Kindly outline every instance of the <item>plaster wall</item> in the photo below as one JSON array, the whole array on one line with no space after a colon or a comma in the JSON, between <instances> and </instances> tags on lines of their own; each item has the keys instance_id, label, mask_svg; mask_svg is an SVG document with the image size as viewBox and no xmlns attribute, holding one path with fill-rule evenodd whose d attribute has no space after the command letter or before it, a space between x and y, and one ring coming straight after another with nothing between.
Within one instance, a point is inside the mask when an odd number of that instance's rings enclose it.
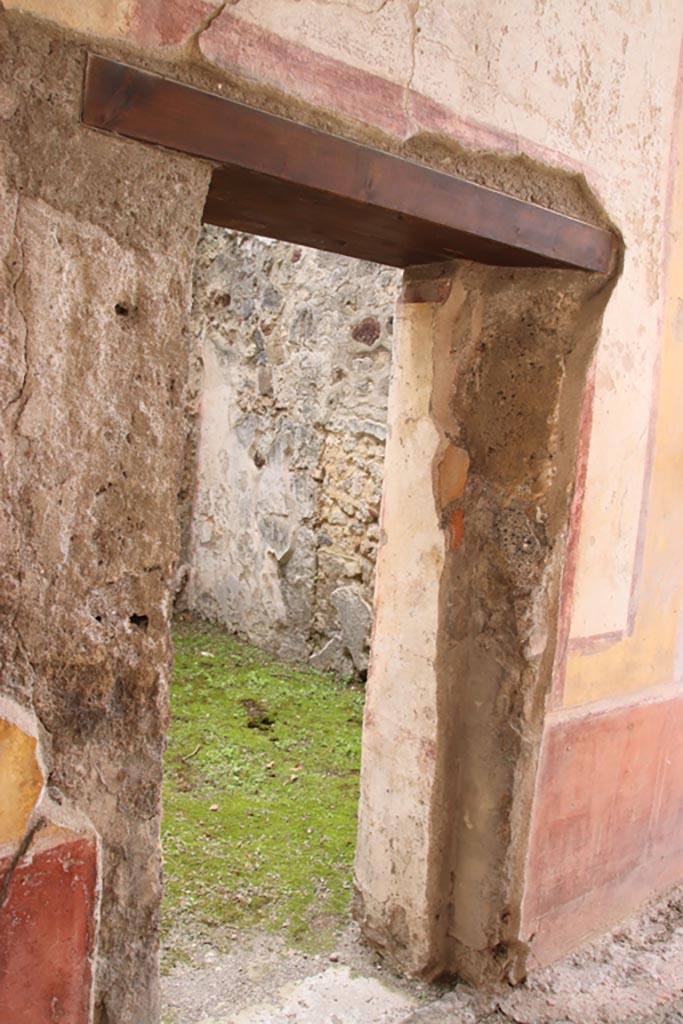
<instances>
[{"instance_id":1,"label":"plaster wall","mask_svg":"<svg viewBox=\"0 0 683 1024\"><path fill-rule=\"evenodd\" d=\"M366 712L356 875L358 916L367 932L399 966L431 977L452 972L482 983L525 976L528 947L518 933L534 775L558 630L557 606L568 525L583 390L612 282L600 275L512 270L463 264L422 269L407 273L392 370L382 525L385 540L378 557L375 628Z\"/></svg>"},{"instance_id":2,"label":"plaster wall","mask_svg":"<svg viewBox=\"0 0 683 1024\"><path fill-rule=\"evenodd\" d=\"M370 138L377 131L389 136L385 145L561 209L562 185L553 192L501 170L491 159L474 165L457 146L489 153L523 154L582 176L626 237L628 253L620 286L607 314L596 369L595 400L570 635L576 639L628 630L642 549L641 516L652 436L650 420L661 320L661 270L665 224L665 199L683 12L667 0L602 4L497 1L484 10L472 0L455 8L438 0L357 0L331 5L325 0L242 0L238 3L180 0L166 6L147 0L121 0L104 8L65 0L6 0L6 6L35 11L67 25L107 37L129 39L172 62L192 56L240 80L330 113L330 127L341 116L351 133ZM619 453L611 441L620 436Z\"/></svg>"},{"instance_id":3,"label":"plaster wall","mask_svg":"<svg viewBox=\"0 0 683 1024\"><path fill-rule=\"evenodd\" d=\"M678 126L673 137L664 269L661 347L652 414L653 434L652 464L642 526L642 565L637 581L631 628L625 633L570 646L566 665L559 664L542 747L530 849L523 926L535 962L547 962L568 944L575 944L644 899L680 878L683 859L683 668L682 651L683 581L680 532L677 525L683 488L683 441L679 405L683 357L683 126L679 93Z\"/></svg>"},{"instance_id":4,"label":"plaster wall","mask_svg":"<svg viewBox=\"0 0 683 1024\"><path fill-rule=\"evenodd\" d=\"M237 4L184 0L165 6L148 0L121 0L104 8L65 0L5 0L6 7L33 11L84 31L130 40L175 63L190 56L221 70L228 78L251 82L272 97L272 90L329 113L329 126L342 117L351 133L370 138L378 131L389 136L384 145L562 209L562 184L553 191L498 168L493 160L472 162L457 146L494 153L523 154L582 176L625 235L628 252L620 285L608 312L596 364L596 389L571 626L572 637L581 638L628 630L634 578L642 551L639 539L651 437L650 419L661 319L661 269L665 223L665 198L683 12L668 1L597 4L499 0L484 10L472 0L453 8L439 0L357 0L331 5L325 0L241 0ZM614 452L614 434L620 436L620 452Z\"/></svg>"},{"instance_id":5,"label":"plaster wall","mask_svg":"<svg viewBox=\"0 0 683 1024\"><path fill-rule=\"evenodd\" d=\"M479 378L470 346L489 310L508 322L517 362L502 364L501 374L525 366L525 300L544 294L541 277L516 278L515 301L501 304L505 279L466 269L444 274L487 301L460 316L448 297L433 296L428 339L456 330L469 392L448 376L457 409L441 407L436 429L448 434L451 415L472 433L414 448L415 483L427 481L423 458L431 460L431 510L422 509L416 557L432 539L437 646L416 641L425 675L418 691L411 673L382 727L393 742L414 714L409 754L434 760L414 794L433 808L428 822L416 815L405 838L414 845L408 928L391 911L395 882L383 874L401 818L384 805L372 759L383 755L368 731L358 885L371 897L359 911L378 940L415 969L459 965L473 976L507 972L517 978L527 958L535 921L567 943L600 926L647 890L680 875L680 852L672 844L680 799L674 735L651 723L658 708L669 724L681 720L675 711L681 653L672 638L678 620L677 533L666 526L680 494L674 379L680 330L680 213L666 207L683 10L667 1L587 4L500 0L486 10L472 0L177 0L87 6L69 0L4 0L49 20L42 29L16 11L2 18L4 328L3 691L11 703L1 717L29 719L46 770L43 799L80 816L77 834L95 836L101 895L84 904L101 910L93 1018L101 1024L149 1023L157 1014L154 977L159 908L159 783L169 659L167 622L178 546L175 510L183 442L180 383L187 372L185 336L191 263L209 169L189 159L88 132L78 125L84 44L554 207L600 220L590 189L620 228L626 245L624 268L605 315L591 379L597 310L583 284L563 309L564 274L550 289L552 317L532 319L531 346L544 356L562 347L557 325L588 341L569 375L554 362L539 386L551 421L534 420L523 460L558 444L549 431L560 420L566 424L562 469L537 485L530 464L516 461L521 434L510 447L515 474L475 441L506 424L497 400L494 364ZM538 547L534 517L508 525L540 555L538 561L507 560L505 538L494 530L487 542L485 510L508 508L510 496L552 508L551 544ZM469 502L444 521L436 470L448 445L467 451ZM639 753L656 750L639 780L640 803L625 800L630 735ZM576 855L590 852L589 863L614 868L591 905L589 876L575 879ZM443 909L444 895L468 878L481 898ZM595 840L617 826L628 841L628 856ZM619 711L610 727L612 756L595 728L605 710ZM491 870L479 890L475 866L482 851ZM531 950L539 961L563 952L556 943ZM417 701L421 691L438 701L426 714ZM377 636L378 678L388 651ZM576 909L589 908L578 927L568 926ZM671 238L668 291L662 265ZM370 682L369 716L380 698ZM463 456L447 464L457 480ZM551 788L564 767L566 789ZM470 404L468 394L486 396L486 404ZM395 579L412 578L395 562ZM69 42L62 29L86 33Z\"/></svg>"},{"instance_id":6,"label":"plaster wall","mask_svg":"<svg viewBox=\"0 0 683 1024\"><path fill-rule=\"evenodd\" d=\"M0 244L2 256L0 375L1 398L0 641L3 704L0 743L3 777L9 778L23 810L0 841L4 883L0 929L0 1017L25 1024L54 1020L149 1023L158 1016L157 986L161 864L159 844L161 761L165 738L171 653L167 628L178 548L177 501L183 437L182 390L187 371L187 323L193 256L209 171L199 163L82 130L79 123L83 46L46 25L0 13L2 120L0 124ZM81 864L69 880L69 863Z\"/></svg>"}]
</instances>

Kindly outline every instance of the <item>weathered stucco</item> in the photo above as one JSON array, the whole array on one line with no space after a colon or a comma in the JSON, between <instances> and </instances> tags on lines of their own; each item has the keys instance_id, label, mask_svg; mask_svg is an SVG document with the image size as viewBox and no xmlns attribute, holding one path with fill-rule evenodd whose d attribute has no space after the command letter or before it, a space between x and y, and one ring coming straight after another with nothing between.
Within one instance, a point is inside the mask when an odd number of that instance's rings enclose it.
<instances>
[{"instance_id":1,"label":"weathered stucco","mask_svg":"<svg viewBox=\"0 0 683 1024\"><path fill-rule=\"evenodd\" d=\"M595 426L589 457L572 628L575 637L623 629L627 623L647 461L652 384L658 352L659 279L664 233L664 197L683 12L662 0L651 6L502 2L485 11L473 0L452 9L436 0L406 0L380 5L329 5L325 1L243 0L235 8L227 7L201 38L202 53L220 66L281 88L317 105L330 107L405 139L403 150L422 160L431 144L430 161L479 179L481 172L441 143L445 137L474 149L527 154L557 167L580 172L627 237L628 255L621 284L606 316L596 370ZM563 191L559 180L549 187L519 174L515 181L489 163L484 179L556 207ZM615 458L613 439L616 424L624 456ZM306 74L294 74L293 62L306 63Z\"/></svg>"},{"instance_id":2,"label":"weathered stucco","mask_svg":"<svg viewBox=\"0 0 683 1024\"><path fill-rule=\"evenodd\" d=\"M680 414L680 382L683 371L682 323L683 280L683 59L678 96L678 126L672 140L671 174L667 190L669 214L662 285L663 329L652 411L652 451L641 516L641 548L630 592L631 621L627 630L569 645L569 657L558 662L553 699L546 721L534 803L522 929L532 948L532 965L548 962L592 933L621 918L626 910L681 878L683 827L683 642L683 568L679 524L683 470L683 433ZM563 619L571 615L571 587L564 586ZM590 419L583 424L583 446L588 445ZM569 564L568 575L578 567Z\"/></svg>"},{"instance_id":3,"label":"weathered stucco","mask_svg":"<svg viewBox=\"0 0 683 1024\"><path fill-rule=\"evenodd\" d=\"M683 10L667 1L608 5L504 0L485 10L468 0L454 12L439 0L272 0L77 3L66 0L5 0L48 21L0 12L0 116L2 292L2 490L0 494L2 719L23 731L46 781L16 843L37 785L31 757L18 758L23 801L12 811L2 912L17 924L17 886L31 876L22 845L33 849L36 877L58 904L56 878L75 843L83 882L70 919L41 931L40 899L32 904L29 933L0 949L2 964L30 969L22 953L39 936L35 965L55 941L81 951L69 1004L79 1024L93 1013L97 1024L147 1024L155 1020L159 896L159 795L169 664L168 621L178 550L177 498L182 474L191 267L210 169L195 161L86 130L78 124L85 45L565 211L604 220L590 197L593 193L623 234L627 254L590 364L610 283L581 275L452 267L408 278L394 378L374 654L368 701L358 864L359 910L368 932L404 967L429 973L457 969L477 979L520 975L526 963L546 961L681 873L679 737L680 641L680 533L671 517L681 499L679 375L681 193L666 207ZM634 757L644 762L635 787L630 773Z\"/></svg>"},{"instance_id":4,"label":"weathered stucco","mask_svg":"<svg viewBox=\"0 0 683 1024\"><path fill-rule=\"evenodd\" d=\"M168 620L178 541L176 506L183 433L181 395L187 370L186 329L193 253L209 174L202 164L82 130L79 119L84 47L19 17L2 16L2 219L3 273L2 415L1 641L4 693L34 717L53 804L74 807L99 837L102 879L95 1020L149 1023L158 1013L156 994L160 877L159 829L161 764L166 724L170 655Z\"/></svg>"},{"instance_id":5,"label":"weathered stucco","mask_svg":"<svg viewBox=\"0 0 683 1024\"><path fill-rule=\"evenodd\" d=\"M32 811L42 792L45 780L37 758L37 742L36 737L26 733L14 723L4 718L0 720L0 847L20 843L25 833Z\"/></svg>"},{"instance_id":6,"label":"weathered stucco","mask_svg":"<svg viewBox=\"0 0 683 1024\"><path fill-rule=\"evenodd\" d=\"M200 414L192 419L187 455L180 607L196 611L286 657L311 658L316 665L346 674L367 671L382 476L392 325L400 274L385 267L206 227L197 250L192 321L196 360L189 402Z\"/></svg>"},{"instance_id":7,"label":"weathered stucco","mask_svg":"<svg viewBox=\"0 0 683 1024\"><path fill-rule=\"evenodd\" d=\"M613 281L597 275L484 268L463 264L407 274L394 358L382 520L384 542L379 551L375 629L367 702L356 874L359 918L370 935L399 966L431 976L454 972L481 982L507 977L514 982L525 975L527 954L519 929L534 770L542 735L544 705L551 686L557 631L557 604L567 537L583 392Z\"/></svg>"}]
</instances>

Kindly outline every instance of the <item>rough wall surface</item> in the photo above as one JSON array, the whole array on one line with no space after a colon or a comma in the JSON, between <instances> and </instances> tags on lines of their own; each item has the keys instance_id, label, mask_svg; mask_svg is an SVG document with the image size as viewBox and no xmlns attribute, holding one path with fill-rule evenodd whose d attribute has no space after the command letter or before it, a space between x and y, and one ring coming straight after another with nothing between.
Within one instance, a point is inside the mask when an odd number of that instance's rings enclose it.
<instances>
[{"instance_id":1,"label":"rough wall surface","mask_svg":"<svg viewBox=\"0 0 683 1024\"><path fill-rule=\"evenodd\" d=\"M477 981L518 980L525 975L528 947L519 938L532 786L557 640L557 604L567 536L583 393L613 279L587 274L510 270L461 264L408 273L400 308L391 391L374 640L366 712L356 874L358 915L368 933L401 967L430 976L453 972Z\"/></svg>"},{"instance_id":2,"label":"rough wall surface","mask_svg":"<svg viewBox=\"0 0 683 1024\"><path fill-rule=\"evenodd\" d=\"M579 428L570 535L559 595L556 558L562 560L561 515L551 557L533 522L519 564L528 566L530 592L504 557L505 537L524 534L519 517L500 528L501 507L478 501L511 493L489 471L501 465L485 448L478 449L481 413L464 394L447 414L463 419L453 447L469 451L468 418L482 463L468 471L473 508L494 509L490 540L477 527L467 536L467 508L454 505L444 527L436 484L414 491L423 508L406 510L427 532L416 539L433 560L429 600L439 590L436 648L433 633L412 636L408 627L414 605L396 622L395 649L414 649L419 692L409 680L391 706L375 702L377 733L367 732L364 835L376 838L362 849L368 926L398 950L407 939L415 945L400 955L420 966L482 933L489 961L516 972L515 942L528 943L542 924L535 954L542 961L602 924L649 888L681 875L681 849L661 842L678 822L681 773L673 770L676 735L668 731L681 683L680 596L671 566L681 564L680 532L670 513L680 506L680 214L666 208L669 147L674 123L683 9L667 0L587 5L501 0L483 11L477 0L464 0L455 11L440 0L4 0L53 21L43 32L12 14L22 37L2 35L3 205L3 686L8 694L1 717L17 723L26 714L25 736L37 735L50 784L41 798L51 819L73 808L83 816L77 832L98 833L102 879L101 955L95 965L99 1024L155 1020L153 972L158 908L158 777L165 705L168 597L175 561L176 525L172 512L183 431L172 376L184 357L180 340L206 171L176 156L79 131L80 49L64 45L54 23L98 35L90 44L145 65L554 207L590 216L591 204L576 202L586 182L622 229L627 249L624 272L609 306L583 406L575 394L567 422ZM384 796L395 782L410 812L402 845L421 834L427 854L414 867L410 913L396 913L395 878L388 876L395 822ZM432 918L438 894L452 895L456 881L432 866L457 863L465 878L477 875L472 856L488 828L487 857L499 850L484 901ZM541 720L531 713L531 749L505 732L503 716L518 698L542 699L553 674L554 690L539 762L532 841L524 860ZM491 714L503 738L485 765L477 819L449 815L468 808L458 750L470 769L477 763L466 731L471 715L477 731ZM506 598L506 617L488 616L482 626L476 588L467 599L457 590L457 565L465 565L465 582L476 572L470 553L479 550L488 567L482 593ZM500 670L500 700L466 692L470 657L492 657L487 680ZM543 654L524 648L533 593L542 594L550 629ZM380 727L404 737L418 774L391 773ZM493 375L464 366L474 394L481 385L502 431ZM579 860L605 868L596 900L589 900ZM648 760L637 791L626 785L635 750ZM404 457L423 461L437 435L424 424L427 446L408 448ZM453 647L458 671L451 683L440 653ZM522 367L522 317L511 338ZM455 776L448 775L444 751L456 749ZM462 456L450 455L450 472L462 477ZM567 490L547 483L562 509ZM540 173L537 162L579 178ZM520 878L528 868L520 928ZM563 340L550 332L550 351L562 350ZM671 248L665 309L664 259Z\"/></svg>"},{"instance_id":3,"label":"rough wall surface","mask_svg":"<svg viewBox=\"0 0 683 1024\"><path fill-rule=\"evenodd\" d=\"M651 401L658 349L659 290L665 211L665 187L683 17L682 7L663 0L654 3L596 4L500 0L483 11L477 0L454 5L432 0L331 5L322 0L243 0L235 7L227 6L200 38L202 53L220 66L281 87L318 105L338 109L404 140L404 152L425 159L425 141L431 143L430 159L468 174L497 175L494 166L470 167L445 141L445 137L474 149L527 154L559 168L580 172L627 237L628 254L622 282L607 313L597 364L593 438L589 453L571 635L579 638L623 629L627 625L634 565L638 556L640 515L649 454ZM530 177L522 185L526 195L555 206L561 188L544 192ZM615 458L613 439L616 429L625 455ZM305 64L307 74L292 73L294 63Z\"/></svg>"},{"instance_id":4,"label":"rough wall surface","mask_svg":"<svg viewBox=\"0 0 683 1024\"><path fill-rule=\"evenodd\" d=\"M535 963L546 963L562 953L564 949L619 918L630 907L681 878L683 859L683 570L679 522L683 468L683 427L680 414L680 386L683 370L683 59L679 87L678 125L672 141L671 174L668 191L669 213L662 293L664 303L660 359L652 410L652 454L642 519L642 549L632 589L632 620L627 631L570 643L567 661L558 663L554 692L543 738L528 864L528 889L524 900L523 931L531 943ZM571 586L565 586L563 619L571 615ZM590 419L584 423L582 445L587 447Z\"/></svg>"},{"instance_id":5,"label":"rough wall surface","mask_svg":"<svg viewBox=\"0 0 683 1024\"><path fill-rule=\"evenodd\" d=\"M683 19L682 6L663 0L603 4L573 0L560 5L539 0L497 0L483 11L478 0L464 0L455 7L440 0L352 0L331 4L326 0L176 0L167 6L155 0L118 0L84 5L77 0L5 0L6 5L33 10L70 26L143 45L170 61L191 57L220 70L231 85L249 83L274 110L299 101L301 118L371 140L395 149L560 208L563 188L559 179L550 188L495 167L495 154L519 154L582 175L626 236L628 253L622 282L607 313L597 362L593 436L588 458L571 636L582 638L625 630L630 622L633 578L637 577L642 545L641 514L647 489L652 436L650 416L659 349L661 263L666 225L665 192ZM462 148L489 153L489 160L473 164ZM613 439L616 429L626 455L615 459Z\"/></svg>"},{"instance_id":6,"label":"rough wall surface","mask_svg":"<svg viewBox=\"0 0 683 1024\"><path fill-rule=\"evenodd\" d=\"M193 324L197 358L191 402L200 412L189 439L188 494L185 515L191 517L181 571L185 579L180 606L198 611L282 655L312 659L316 665L345 673L367 670L383 461L393 313L399 272L367 263L208 227L199 241L194 279Z\"/></svg>"},{"instance_id":7,"label":"rough wall surface","mask_svg":"<svg viewBox=\"0 0 683 1024\"><path fill-rule=\"evenodd\" d=\"M3 476L0 505L0 647L3 694L32 722L46 771L41 814L57 821L72 809L98 838L102 885L99 912L99 955L95 969L95 1020L105 1024L150 1024L158 1015L156 984L161 879L159 841L160 790L170 664L168 614L178 546L176 506L183 440L181 399L187 359L186 330L193 254L208 176L202 164L83 130L79 124L84 49L48 26L42 28L19 16L0 14L0 72L2 105L0 242L3 260L1 374ZM10 897L22 878L20 870L10 881ZM59 946L59 931L46 937Z\"/></svg>"}]
</instances>

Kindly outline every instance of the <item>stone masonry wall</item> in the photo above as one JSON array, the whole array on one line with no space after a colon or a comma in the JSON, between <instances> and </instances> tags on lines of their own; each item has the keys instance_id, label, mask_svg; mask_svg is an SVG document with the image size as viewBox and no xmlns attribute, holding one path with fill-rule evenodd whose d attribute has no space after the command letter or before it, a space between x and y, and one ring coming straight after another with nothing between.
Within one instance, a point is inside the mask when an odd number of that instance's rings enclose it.
<instances>
[{"instance_id":1,"label":"stone masonry wall","mask_svg":"<svg viewBox=\"0 0 683 1024\"><path fill-rule=\"evenodd\" d=\"M185 548L180 607L199 612L281 655L311 659L319 667L363 674L367 668L384 446L394 304L400 272L372 264L206 226L198 245L194 288L195 365L189 403L200 411L190 427L184 492Z\"/></svg>"}]
</instances>

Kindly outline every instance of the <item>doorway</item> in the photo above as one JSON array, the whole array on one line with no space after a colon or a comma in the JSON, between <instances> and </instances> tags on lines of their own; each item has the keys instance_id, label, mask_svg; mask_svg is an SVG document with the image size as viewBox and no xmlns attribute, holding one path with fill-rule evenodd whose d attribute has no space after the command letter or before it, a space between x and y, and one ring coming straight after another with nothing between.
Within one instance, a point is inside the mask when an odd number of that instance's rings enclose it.
<instances>
[{"instance_id":1,"label":"doorway","mask_svg":"<svg viewBox=\"0 0 683 1024\"><path fill-rule=\"evenodd\" d=\"M300 948L332 953L336 931L348 924L352 892L364 685L368 668L395 302L400 284L399 272L379 265L206 225L201 232L195 261L185 465L180 496L183 541L176 606L176 668L171 690L171 727L166 762L164 834L166 890L164 964L226 953L242 928L241 942L253 928L274 928Z\"/></svg>"}]
</instances>

